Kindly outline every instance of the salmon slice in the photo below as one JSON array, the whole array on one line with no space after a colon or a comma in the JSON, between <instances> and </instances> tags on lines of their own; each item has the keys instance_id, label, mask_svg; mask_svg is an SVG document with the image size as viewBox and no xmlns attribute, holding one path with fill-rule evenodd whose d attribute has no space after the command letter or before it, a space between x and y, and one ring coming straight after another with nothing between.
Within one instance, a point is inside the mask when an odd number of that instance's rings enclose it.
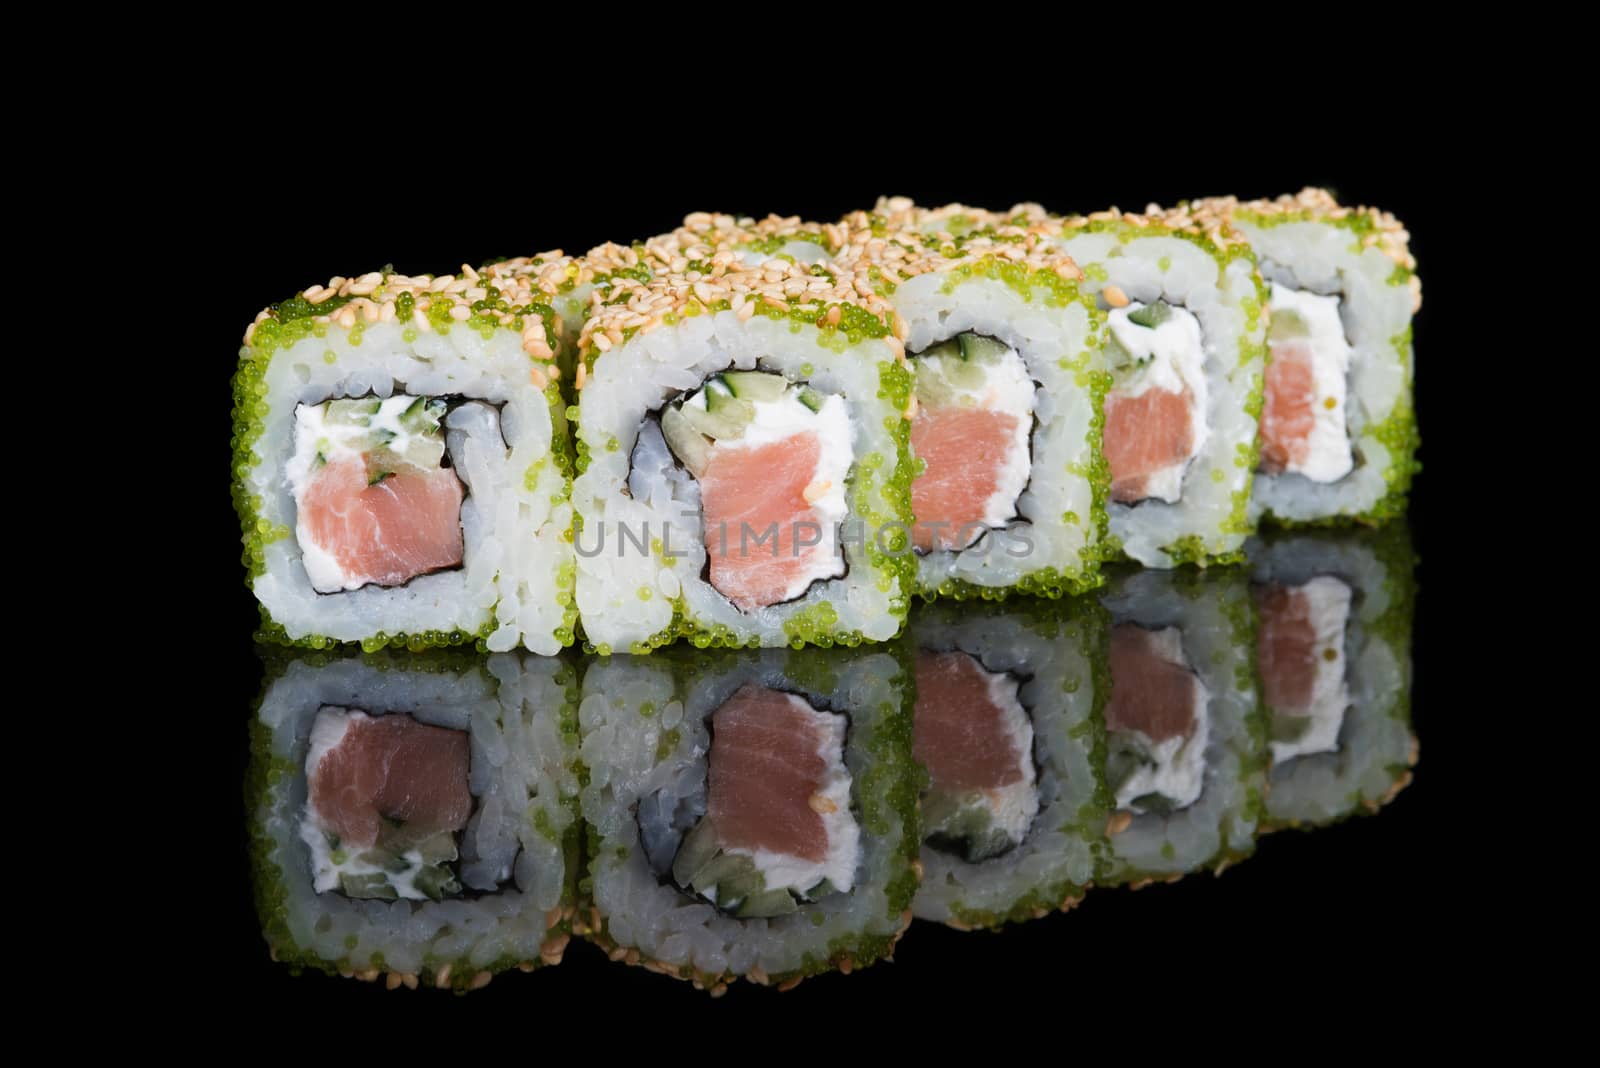
<instances>
[{"instance_id":1,"label":"salmon slice","mask_svg":"<svg viewBox=\"0 0 1600 1068\"><path fill-rule=\"evenodd\" d=\"M1194 450L1194 431L1190 414L1191 394L1152 387L1135 396L1108 394L1104 407L1105 418L1103 448L1111 471L1113 500L1122 503L1134 503L1148 496L1147 481L1151 475L1188 460Z\"/></svg>"},{"instance_id":2,"label":"salmon slice","mask_svg":"<svg viewBox=\"0 0 1600 1068\"><path fill-rule=\"evenodd\" d=\"M961 652L919 653L915 670L917 693L914 729L914 756L928 771L934 788L950 790L991 790L1021 782L1024 778L1016 742L1006 727L1004 710L993 701L987 674L973 657Z\"/></svg>"},{"instance_id":3,"label":"salmon slice","mask_svg":"<svg viewBox=\"0 0 1600 1068\"><path fill-rule=\"evenodd\" d=\"M458 831L466 825L472 806L468 777L469 745L467 732L424 725L402 715L369 716L351 712L345 732L336 745L325 753L310 775L309 802L325 826L338 835L342 843L360 849L396 835L411 843L441 831Z\"/></svg>"},{"instance_id":4,"label":"salmon slice","mask_svg":"<svg viewBox=\"0 0 1600 1068\"><path fill-rule=\"evenodd\" d=\"M1291 463L1304 463L1310 451L1310 437L1315 425L1316 384L1310 346L1303 343L1289 343L1272 346L1272 359L1266 371L1264 405L1260 421L1261 469L1270 474L1279 474Z\"/></svg>"},{"instance_id":5,"label":"salmon slice","mask_svg":"<svg viewBox=\"0 0 1600 1068\"><path fill-rule=\"evenodd\" d=\"M823 739L807 711L789 695L747 683L713 714L707 811L723 848L770 852L820 863L828 856L828 838L821 814L812 807L812 798L822 790L827 769L821 750Z\"/></svg>"},{"instance_id":6,"label":"salmon slice","mask_svg":"<svg viewBox=\"0 0 1600 1068\"><path fill-rule=\"evenodd\" d=\"M1012 413L977 408L955 406L936 408L920 405L910 433L914 455L926 465L911 487L914 518L913 545L920 550L964 548L975 539L958 537L965 524L983 525L989 498L994 494L998 477L1020 423ZM949 524L938 528L928 525L937 522Z\"/></svg>"},{"instance_id":7,"label":"salmon slice","mask_svg":"<svg viewBox=\"0 0 1600 1068\"><path fill-rule=\"evenodd\" d=\"M1111 731L1138 731L1155 744L1192 734L1196 725L1195 707L1196 675L1183 664L1175 663L1164 654L1152 632L1135 624L1119 624L1112 629L1109 660L1113 687L1105 711L1107 728Z\"/></svg>"},{"instance_id":8,"label":"salmon slice","mask_svg":"<svg viewBox=\"0 0 1600 1068\"><path fill-rule=\"evenodd\" d=\"M346 578L345 588L370 583L393 587L428 572L459 565L463 558L463 535L459 519L464 487L452 468L425 471L400 461L379 469L371 458L349 454L333 459L312 477L299 502L301 524L317 548L335 559Z\"/></svg>"},{"instance_id":9,"label":"salmon slice","mask_svg":"<svg viewBox=\"0 0 1600 1068\"><path fill-rule=\"evenodd\" d=\"M1300 591L1274 584L1258 592L1257 601L1259 615L1258 642L1258 658L1265 701L1269 707L1278 709L1303 708L1310 702L1318 670L1317 657L1318 633L1311 619L1308 600Z\"/></svg>"},{"instance_id":10,"label":"salmon slice","mask_svg":"<svg viewBox=\"0 0 1600 1068\"><path fill-rule=\"evenodd\" d=\"M803 496L815 477L822 446L815 432L801 432L781 441L758 445L718 444L712 451L700 481L712 586L745 612L791 599L797 578L812 571L807 562L818 553L832 552L816 512ZM797 534L805 542L821 541L815 545L803 545L796 556Z\"/></svg>"}]
</instances>

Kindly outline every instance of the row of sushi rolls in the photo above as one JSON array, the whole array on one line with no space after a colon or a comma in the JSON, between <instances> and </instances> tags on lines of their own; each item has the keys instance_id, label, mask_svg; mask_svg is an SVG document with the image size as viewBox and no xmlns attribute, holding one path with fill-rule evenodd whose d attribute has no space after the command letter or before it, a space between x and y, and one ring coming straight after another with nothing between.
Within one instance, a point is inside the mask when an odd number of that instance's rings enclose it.
<instances>
[{"instance_id":1,"label":"row of sushi rolls","mask_svg":"<svg viewBox=\"0 0 1600 1068\"><path fill-rule=\"evenodd\" d=\"M1271 829L1319 827L1380 806L1408 784L1418 751L1410 720L1413 554L1403 518L1416 465L1411 324L1421 292L1405 229L1393 216L1310 189L1270 201L1208 200L1061 217L1029 204L1003 212L890 198L832 223L695 213L669 234L572 257L556 251L436 276L341 276L267 308L247 328L234 382L233 487L265 667L248 784L257 905L272 955L284 963L404 986L473 990L503 971L557 965L572 939L719 994L738 978L778 987L887 958L914 918L964 929L1004 927L1077 905L1091 887L1138 886L1233 864Z\"/></svg>"}]
</instances>

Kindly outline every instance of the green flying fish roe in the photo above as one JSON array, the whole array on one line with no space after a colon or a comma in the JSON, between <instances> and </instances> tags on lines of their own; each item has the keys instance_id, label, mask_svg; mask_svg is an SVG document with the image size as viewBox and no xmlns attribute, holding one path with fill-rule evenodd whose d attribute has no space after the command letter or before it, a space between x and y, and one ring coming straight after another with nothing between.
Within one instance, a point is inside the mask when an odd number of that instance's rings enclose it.
<instances>
[{"instance_id":1,"label":"green flying fish roe","mask_svg":"<svg viewBox=\"0 0 1600 1068\"><path fill-rule=\"evenodd\" d=\"M1111 614L1094 599L1084 598L1052 603L1050 612L1029 621L1029 629L1051 641L1073 642L1084 658L1083 675L1071 675L1062 680L1062 692L1072 695L1086 685L1091 687L1090 713L1066 732L1068 737L1084 745L1090 768L1104 768L1107 754L1104 712L1111 685L1107 645ZM1055 911L1067 911L1083 901L1095 879L1108 877L1111 869L1111 848L1104 829L1115 807L1115 798L1104 777L1097 775L1089 795L1067 819L1054 823L1052 828L1088 843L1091 860L1090 882L1076 883L1065 879L1030 890L1004 910L972 909L958 902L951 907L951 917L964 928L993 929L1037 919Z\"/></svg>"},{"instance_id":2,"label":"green flying fish roe","mask_svg":"<svg viewBox=\"0 0 1600 1068\"><path fill-rule=\"evenodd\" d=\"M273 808L273 791L304 774L301 766L273 751L274 731L257 716L252 716L248 728L251 759L244 778L253 896L259 924L274 960L296 977L308 969L332 976L352 976L362 972L382 974L391 970L382 951L375 951L358 967L347 956L329 960L295 941L289 920L290 902L288 875L274 859L277 844L269 832L266 814ZM291 663L317 668L354 658L380 673L395 670L433 675L459 673L481 667L483 661L470 653L431 650L418 657L391 659L389 655L353 657L344 649L303 656L263 651L268 663L261 692L263 699ZM492 976L515 967L530 971L546 965L543 959L506 955L485 963L463 956L446 958L428 952L413 977L419 986L448 988L458 994L476 988L485 972ZM582 820L578 817L577 796L549 799L563 814L564 829L558 827L541 797L530 819L544 838L561 845L566 873L577 874ZM566 664L551 678L563 693L558 723L569 771L579 770L578 686L576 673ZM548 940L569 934L575 902L575 879L565 879L558 916L544 917ZM344 947L348 952L360 945L346 937Z\"/></svg>"},{"instance_id":3,"label":"green flying fish roe","mask_svg":"<svg viewBox=\"0 0 1600 1068\"><path fill-rule=\"evenodd\" d=\"M266 572L266 546L293 535L287 525L272 525L260 516L262 499L246 490L249 475L264 459L256 449L270 412L266 376L273 357L307 337L326 337L329 324L312 321L314 316L328 316L352 302L349 296L332 296L314 304L301 293L269 307L268 316L255 324L249 342L238 349L238 365L232 380L231 497L241 525L242 559L250 586ZM419 633L379 633L346 642L316 633L294 638L258 604L261 624L254 636L258 642L314 650L349 644L370 653L387 648L415 650L470 645L487 652L487 638L497 628L493 618L475 630L430 630ZM472 304L474 313L462 324L488 338L504 327L493 314L513 313L512 327L520 333L526 315L537 315L543 322L546 341L555 353L560 345L554 309L540 302L512 308L494 286L487 286L485 299ZM574 463L565 421L557 417L562 405L559 383L552 382L545 391L552 413L552 454L569 487ZM456 321L449 316L456 302L448 294L430 294L429 322L438 333L445 334ZM408 291L394 297L396 321L407 321L416 311L416 297ZM363 318L345 330L346 343L358 347L369 324ZM570 607L564 625L555 632L558 639L573 629L577 609ZM407 345L416 341L417 332L408 326L402 333ZM335 363L337 356L330 348L321 355L325 363ZM525 473L524 486L537 477L532 470ZM393 268L384 268L385 285Z\"/></svg>"},{"instance_id":4,"label":"green flying fish roe","mask_svg":"<svg viewBox=\"0 0 1600 1068\"><path fill-rule=\"evenodd\" d=\"M1089 221L1081 231L1112 233L1125 242L1137 237L1166 236L1184 240L1201 249L1217 263L1220 275L1236 260L1249 262L1254 295L1241 298L1240 305L1246 316L1246 329L1239 342L1239 367L1247 366L1259 359L1263 367L1270 356L1266 342L1251 343L1247 335L1259 327L1268 298L1253 249L1243 240L1223 247L1204 234L1158 222L1136 224L1123 219ZM1210 547L1200 535L1186 535L1163 549L1176 566L1191 565L1202 567L1238 563L1244 559L1242 549L1227 550L1220 545ZM1252 478L1246 477L1244 484L1230 495L1230 510L1220 529L1222 534L1247 535L1255 531L1248 518ZM1256 373L1252 378L1244 408L1254 421L1259 421L1264 402L1264 373ZM1259 446L1255 435L1247 445L1240 445L1233 464L1253 473L1259 460ZM1116 560L1125 557L1119 540L1113 536L1106 537L1105 560ZM1095 277L1090 267L1084 268L1086 276Z\"/></svg>"},{"instance_id":5,"label":"green flying fish roe","mask_svg":"<svg viewBox=\"0 0 1600 1068\"><path fill-rule=\"evenodd\" d=\"M936 587L916 586L925 602L937 599L1003 601L1015 593L1054 599L1095 590L1105 582L1100 572L1109 525L1110 470L1101 446L1104 424L1104 400L1112 385L1112 375L1095 369L1095 355L1103 345L1103 328L1107 314L1099 309L1093 295L1081 289L1077 282L1047 269L1026 270L1025 266L987 256L953 271L941 289L951 294L958 285L979 277L1002 282L1031 302L1042 291L1043 304L1055 308L1075 303L1084 307L1089 317L1091 348L1072 358L1062 357L1057 361L1061 370L1074 372L1075 384L1089 392L1092 405L1090 436L1092 443L1089 464L1069 464L1067 473L1088 479L1092 494L1090 533L1079 553L1080 568L1075 573L1052 567L1032 571L1010 587L983 586L958 578L945 578ZM1079 517L1073 515L1067 522L1076 523Z\"/></svg>"},{"instance_id":6,"label":"green flying fish roe","mask_svg":"<svg viewBox=\"0 0 1600 1068\"><path fill-rule=\"evenodd\" d=\"M894 657L898 671L886 682L890 693L898 696L861 710L863 714L853 718L847 745L863 749L868 757L851 790L863 830L880 837L899 835L888 858L880 925L888 933L848 932L828 941L824 954L805 954L795 969L763 977L763 983L784 989L808 977L845 968L852 970L888 957L910 917L909 910L920 879L920 836L919 798L927 777L912 755L913 717L908 648L902 640L873 647L874 654ZM835 691L842 652L808 651L788 654L782 674L787 683L814 701ZM717 994L741 976L730 972L710 973L653 961L652 968ZM681 650L670 653L680 666L675 679L680 700L704 681L704 666L694 654ZM580 891L592 898L596 859L602 855L603 845L597 830L588 828L589 867L580 881ZM587 936L609 954L621 949L611 935L605 917L596 912ZM676 729L663 733L656 750L657 763L671 756L683 739ZM820 927L827 917L813 909L810 921Z\"/></svg>"}]
</instances>

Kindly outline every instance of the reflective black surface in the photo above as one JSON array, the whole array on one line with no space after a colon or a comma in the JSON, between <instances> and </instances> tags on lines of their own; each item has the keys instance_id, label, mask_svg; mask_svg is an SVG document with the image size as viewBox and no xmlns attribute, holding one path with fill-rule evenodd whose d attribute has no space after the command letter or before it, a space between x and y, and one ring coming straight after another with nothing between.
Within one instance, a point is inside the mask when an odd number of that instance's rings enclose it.
<instances>
[{"instance_id":1,"label":"reflective black surface","mask_svg":"<svg viewBox=\"0 0 1600 1068\"><path fill-rule=\"evenodd\" d=\"M1322 841L1373 839L1359 821L1400 798L1414 779L1419 747L1412 720L1412 626L1417 595L1410 531L1402 524L1380 531L1279 534L1252 541L1248 564L1200 571L1114 570L1102 591L1072 600L920 604L900 641L851 650L667 651L646 657L260 652L266 681L251 721L247 806L255 901L271 955L288 972L314 971L384 986L477 992L495 981L534 992L567 980L563 957L675 975L719 996L737 985L862 982L865 967L893 954L895 983L915 983L919 945L937 946L954 932L1004 930L1000 940L970 932L960 954L998 962L1071 936L1104 937L1094 914L1104 908L1146 931L1174 921L1220 892L1208 873L1255 865L1281 831L1304 878ZM683 834L703 813L710 714L742 685L762 686L847 718L841 755L854 777L849 809L862 836L854 886L785 897L761 911L672 882ZM315 732L350 709L415 721L470 738L473 818L459 818L438 878L421 890L373 865L408 863L381 850L360 855L314 818L306 784L326 748ZM1285 908L1260 913L1288 939L1317 937L1330 918ZM972 787L971 751L1010 747L995 788ZM663 793L694 812L664 847L652 830ZM972 702L980 690L1016 721L974 734ZM405 786L407 804L451 788L436 767ZM346 880L313 886L313 868L330 866L329 844ZM471 874L497 848L502 886ZM980 685L950 702L954 665ZM1128 900L1128 888L1179 884ZM352 889L376 878L382 893Z\"/></svg>"}]
</instances>

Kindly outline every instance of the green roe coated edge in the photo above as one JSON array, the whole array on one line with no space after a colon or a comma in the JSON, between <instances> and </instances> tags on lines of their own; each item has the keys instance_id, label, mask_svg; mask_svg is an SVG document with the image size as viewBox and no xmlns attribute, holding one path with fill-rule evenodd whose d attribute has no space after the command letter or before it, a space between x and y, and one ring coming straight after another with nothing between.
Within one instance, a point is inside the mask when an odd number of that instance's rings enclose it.
<instances>
[{"instance_id":1,"label":"green roe coated edge","mask_svg":"<svg viewBox=\"0 0 1600 1068\"><path fill-rule=\"evenodd\" d=\"M1081 228L1083 232L1112 233L1124 244L1136 238L1165 236L1187 241L1203 251L1216 262L1221 276L1236 259L1249 262L1255 295L1240 302L1247 316L1246 335L1240 339L1239 364L1246 365L1259 357L1263 370L1253 376L1244 408L1258 423L1264 403L1265 366L1271 355L1265 342L1250 344L1247 334L1258 326L1268 298L1253 249L1244 241L1223 248L1203 234L1155 222L1139 225L1120 220L1091 220ZM1188 535L1163 548L1177 568L1188 564L1198 567L1233 564L1244 560L1243 549L1225 550L1219 545L1208 545L1200 535ZM1231 495L1230 511L1221 533L1239 535L1254 533L1248 515L1253 476ZM1247 446L1241 445L1233 463L1252 473L1259 460L1258 433ZM1127 560L1116 538L1106 538L1105 561Z\"/></svg>"},{"instance_id":2,"label":"green roe coated edge","mask_svg":"<svg viewBox=\"0 0 1600 1068\"><path fill-rule=\"evenodd\" d=\"M349 302L350 298L334 297L314 305L300 293L269 308L270 316L257 324L249 344L240 347L237 368L232 381L231 496L241 525L242 557L250 587L265 570L265 546L293 535L286 525L272 525L260 515L262 500L246 491L246 478L264 459L255 451L271 408L267 401L266 373L274 355L308 336L324 337L331 324L313 322L315 317L329 314ZM423 649L473 644L479 652L487 651L486 640L496 627L493 618L476 632L431 630L413 634L380 632L359 641L345 642L315 633L294 639L258 602L261 624L255 639L271 644L316 650L355 644L368 653L387 648ZM460 323L449 316L456 299L447 294L432 294L428 318L435 333L446 334L453 328L475 330L486 339L504 327L493 315L493 301L471 305L472 314ZM552 382L545 391L552 411L552 454L558 467L570 483L574 459L564 420L556 417L565 407L558 382ZM554 309L540 302L521 308L509 328L521 333L526 315L536 315L544 322L546 341L559 356L562 345ZM554 633L563 645L571 645L577 610L568 591L563 625ZM357 345L365 325L359 322L347 331L350 344ZM397 306L409 314L410 293L397 297Z\"/></svg>"},{"instance_id":3,"label":"green roe coated edge","mask_svg":"<svg viewBox=\"0 0 1600 1068\"><path fill-rule=\"evenodd\" d=\"M1104 399L1111 386L1111 375L1094 369L1092 353L1102 348L1105 314L1099 310L1093 297L1081 290L1077 283L1047 269L1028 270L1025 266L986 255L973 262L952 269L942 289L950 294L961 284L979 278L1002 282L1030 303L1037 297L1048 307L1063 307L1075 303L1086 307L1090 322L1090 347L1073 359L1062 358L1061 369L1074 372L1076 385L1090 392L1093 413L1090 430L1092 458L1087 466L1069 464L1068 474L1089 479L1092 495L1090 521L1091 533L1080 553L1081 566L1075 573L1049 567L1028 574L1011 587L988 587L949 577L936 587L916 586L924 601L939 598L1002 601L1017 593L1056 599L1088 592L1102 585L1101 564L1109 528L1110 471L1101 445L1104 423Z\"/></svg>"},{"instance_id":4,"label":"green roe coated edge","mask_svg":"<svg viewBox=\"0 0 1600 1068\"><path fill-rule=\"evenodd\" d=\"M1052 911L1066 911L1076 906L1094 885L1092 881L1110 871L1111 849L1104 829L1115 807L1115 798L1103 775L1097 775L1093 795L1055 829L1089 840L1094 863L1091 881L1079 885L1065 880L1030 890L1003 911L967 908L958 903L951 908L953 918L965 929L992 929L1040 918ZM1111 686L1108 650L1110 614L1096 599L1086 599L1058 602L1065 608L1059 619L1042 615L1029 628L1050 640L1076 643L1086 659L1088 679L1072 677L1063 681L1065 691L1073 692L1086 683L1092 686L1091 714L1069 733L1089 749L1089 766L1094 769L1104 768L1106 756L1106 733L1103 714Z\"/></svg>"},{"instance_id":5,"label":"green roe coated edge","mask_svg":"<svg viewBox=\"0 0 1600 1068\"><path fill-rule=\"evenodd\" d=\"M921 832L919 799L925 776L912 754L913 729L912 674L906 663L911 651L901 639L874 645L873 653L893 656L900 667L890 686L901 700L880 704L872 717L853 718L850 733L851 744L856 744L859 720L871 720L864 748L872 757L870 770L856 779L852 792L864 830L879 835L891 833L898 819L902 835L885 886L884 920L893 925L893 934L849 933L828 942L826 956L805 955L797 968L755 980L787 990L806 978L836 970L863 967L887 957L911 920L910 906L921 877L920 852ZM784 669L785 677L815 698L835 676L833 665L819 662L849 653L790 654ZM718 995L741 976L731 972L707 973L651 961L652 968ZM683 665L677 673L678 698L684 698L711 663L690 650L680 649L665 653ZM605 918L591 907L584 935L610 955L622 949L610 935ZM588 861L579 894L592 895L595 863L602 847L596 831L589 826L586 839ZM622 958L629 963L642 963L638 950L628 950Z\"/></svg>"},{"instance_id":6,"label":"green roe coated edge","mask_svg":"<svg viewBox=\"0 0 1600 1068\"><path fill-rule=\"evenodd\" d=\"M910 368L896 360L879 362L880 394L891 402L896 412L886 417L886 427L895 443L895 456L886 473L884 458L876 453L858 459L852 473L854 515L868 531L889 529L892 521L901 524L888 538L892 552L879 547L875 537L864 539L867 556L883 591L899 590L890 600L890 610L903 629L916 579L916 561L905 540L911 523L910 492L912 465L909 448L910 422L899 415L909 403L913 384ZM688 617L687 598L681 593L672 598L673 616L666 627L642 641L630 644L629 654L643 655L683 638L696 649L759 647L757 637L742 642L730 628L720 623L707 627ZM829 601L819 601L798 611L783 624L791 648L845 646L855 648L866 640L860 631L834 631L838 611ZM889 326L853 305L841 304L843 311L837 328L814 322L828 310L791 309L787 317L816 326L818 344L838 353L866 339L888 336ZM588 447L580 435L577 442L577 471L586 468ZM608 645L584 642L584 651L606 656L614 652ZM580 411L577 405L568 410L568 419L576 422ZM574 537L581 532L581 516L574 516ZM766 314L777 320L786 316L772 308ZM852 324L850 311L863 319Z\"/></svg>"},{"instance_id":7,"label":"green roe coated edge","mask_svg":"<svg viewBox=\"0 0 1600 1068\"><path fill-rule=\"evenodd\" d=\"M264 827L274 787L303 773L303 768L272 751L272 729L254 715L249 723L250 761L243 784L248 822L253 896L259 923L273 959L297 976L306 968L332 976L354 977L359 971L348 958L328 959L294 942L288 919L287 873L272 859L275 843ZM261 691L262 700L292 662L318 667L353 657L381 672L402 667L407 673L452 674L480 666L483 662L465 650L435 650L421 657L392 661L388 652L357 654L348 646L306 655L265 648L257 650L267 664ZM559 915L547 929L546 941L571 933L576 909L575 876L579 869L581 840L578 795L561 795L555 802L571 814L566 829L557 833L542 807L534 809L534 825L547 838L560 841L566 873ZM415 978L422 986L447 987L459 995L469 991L479 973L497 974L515 967L529 972L545 965L543 959L524 960L509 955L480 966L466 958L446 959L429 956ZM563 746L574 756L568 767L580 776L578 710L579 692L577 671L567 662L553 678L566 694L558 719ZM386 970L381 952L373 954L366 968L382 975Z\"/></svg>"},{"instance_id":8,"label":"green roe coated edge","mask_svg":"<svg viewBox=\"0 0 1600 1068\"><path fill-rule=\"evenodd\" d=\"M1365 512L1339 515L1311 520L1291 520L1268 513L1262 518L1281 529L1343 527L1354 523L1377 526L1404 515L1412 482L1422 468L1416 454L1421 442L1414 409L1414 377L1413 326L1409 322L1405 330L1389 340L1405 371L1405 383L1388 415L1366 429L1389 452L1390 462L1383 475L1387 492ZM1235 215L1264 230L1295 222L1313 222L1350 231L1359 251L1362 239L1377 231L1377 224L1370 211L1353 211L1339 219L1308 209L1264 214L1240 208ZM1398 262L1385 282L1390 285L1407 285L1415 272Z\"/></svg>"}]
</instances>

